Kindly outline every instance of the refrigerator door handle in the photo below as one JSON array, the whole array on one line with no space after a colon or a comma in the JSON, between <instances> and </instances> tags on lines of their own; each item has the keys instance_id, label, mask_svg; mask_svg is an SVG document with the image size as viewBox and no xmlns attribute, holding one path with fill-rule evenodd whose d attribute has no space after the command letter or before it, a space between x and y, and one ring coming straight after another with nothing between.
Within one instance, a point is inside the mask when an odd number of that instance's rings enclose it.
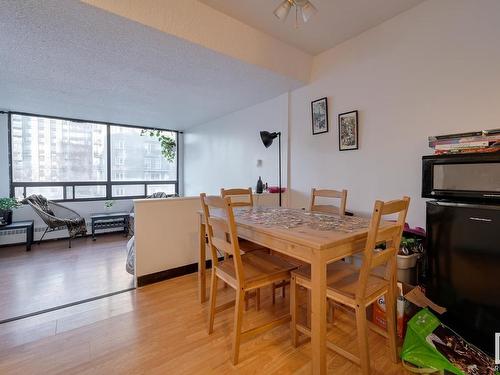
<instances>
[{"instance_id":1,"label":"refrigerator door handle","mask_svg":"<svg viewBox=\"0 0 500 375\"><path fill-rule=\"evenodd\" d=\"M484 222L490 222L494 221L492 219L476 217L469 217L470 220Z\"/></svg>"}]
</instances>

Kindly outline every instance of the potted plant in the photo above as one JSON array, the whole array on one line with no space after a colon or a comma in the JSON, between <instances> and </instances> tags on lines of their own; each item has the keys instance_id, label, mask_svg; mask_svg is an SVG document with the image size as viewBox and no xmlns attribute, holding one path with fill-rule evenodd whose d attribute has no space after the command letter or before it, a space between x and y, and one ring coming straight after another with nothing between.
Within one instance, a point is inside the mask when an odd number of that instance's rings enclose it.
<instances>
[{"instance_id":1,"label":"potted plant","mask_svg":"<svg viewBox=\"0 0 500 375\"><path fill-rule=\"evenodd\" d=\"M176 152L176 141L172 138L160 130L148 129L141 129L141 136L149 135L149 136L158 140L160 144L161 148L161 152L163 156L167 161L172 162L175 160Z\"/></svg>"},{"instance_id":2,"label":"potted plant","mask_svg":"<svg viewBox=\"0 0 500 375\"><path fill-rule=\"evenodd\" d=\"M111 210L113 206L115 203L115 201L113 200L106 200L104 203L106 211L107 211Z\"/></svg>"},{"instance_id":3,"label":"potted plant","mask_svg":"<svg viewBox=\"0 0 500 375\"><path fill-rule=\"evenodd\" d=\"M21 204L14 198L0 198L0 225L8 225L12 223L12 219L13 209L19 207Z\"/></svg>"}]
</instances>

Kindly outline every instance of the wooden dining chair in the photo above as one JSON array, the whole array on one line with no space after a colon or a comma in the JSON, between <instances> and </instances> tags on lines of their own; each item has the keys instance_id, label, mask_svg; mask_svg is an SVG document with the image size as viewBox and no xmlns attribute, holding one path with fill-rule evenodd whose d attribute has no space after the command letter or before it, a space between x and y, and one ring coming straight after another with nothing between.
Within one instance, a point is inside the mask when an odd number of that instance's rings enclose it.
<instances>
[{"instance_id":1,"label":"wooden dining chair","mask_svg":"<svg viewBox=\"0 0 500 375\"><path fill-rule=\"evenodd\" d=\"M222 198L228 197L232 198L232 207L252 207L254 203L253 202L253 194L251 186L250 188L233 188L229 189L221 188L220 190L220 194Z\"/></svg>"},{"instance_id":2,"label":"wooden dining chair","mask_svg":"<svg viewBox=\"0 0 500 375\"><path fill-rule=\"evenodd\" d=\"M220 194L222 198L228 197L231 199L232 207L253 207L253 192L251 187L247 188L232 188L228 189L222 188L220 190ZM239 241L240 250L246 253L252 251L261 250L268 249L256 243L240 238ZM245 310L247 310L249 306L249 300L255 296L255 306L258 311L260 307L260 288L251 293L247 293L245 297Z\"/></svg>"},{"instance_id":3,"label":"wooden dining chair","mask_svg":"<svg viewBox=\"0 0 500 375\"><path fill-rule=\"evenodd\" d=\"M242 331L243 305L245 294L250 291L290 278L290 273L295 267L281 258L262 252L241 253L233 211L233 207L230 198L224 198L202 194L200 196L206 224L213 264L211 279L209 321L208 334L213 332L215 314L235 305L234 328L233 335L232 360L233 364L238 364L240 344L242 339L266 331L290 320L291 315L287 314L266 324ZM236 290L236 300L216 307L217 289L218 279L222 280ZM217 249L231 256L230 258L219 262L217 255ZM213 210L218 210L220 214L214 214Z\"/></svg>"},{"instance_id":4,"label":"wooden dining chair","mask_svg":"<svg viewBox=\"0 0 500 375\"><path fill-rule=\"evenodd\" d=\"M391 359L397 363L396 321L397 275L396 271L397 255L408 209L410 197L388 202L376 201L368 232L362 263L360 269L342 261L332 263L327 266L327 298L335 303L349 307L355 310L359 353L359 357L327 340L327 347L360 366L363 374L370 374L370 364L367 334L366 308L380 297L385 296L386 308L387 330ZM292 343L297 346L299 332L310 337L310 329L297 323L298 306L297 301L297 285L310 289L311 285L310 267L302 267L292 272L291 289ZM396 224L381 224L382 216L398 214ZM374 273L374 269L378 270L385 265L385 275L379 277ZM376 245L385 243L385 250L376 249Z\"/></svg>"},{"instance_id":5,"label":"wooden dining chair","mask_svg":"<svg viewBox=\"0 0 500 375\"><path fill-rule=\"evenodd\" d=\"M252 188L233 188L229 189L221 188L220 190L220 194L222 198L228 197L231 199L232 207L253 207L253 195ZM240 239L240 249L245 252L260 250L263 248L262 246L247 240Z\"/></svg>"},{"instance_id":6,"label":"wooden dining chair","mask_svg":"<svg viewBox=\"0 0 500 375\"><path fill-rule=\"evenodd\" d=\"M220 193L223 198L227 197L231 197L233 207L249 207L253 206L253 197L252 188L244 189L246 188L239 188L227 189L221 188ZM284 300L286 297L286 286L289 285L289 279L278 284L272 284L272 302L275 303L276 299L276 291L281 289L281 295ZM262 246L249 241L240 239L240 248L245 252L257 250L262 250ZM291 258L291 259L281 254L276 254L289 262L297 266L300 266L295 259ZM255 290L256 298L256 307L259 308L260 302L260 290ZM246 308L248 307L248 299L246 296L245 300Z\"/></svg>"},{"instance_id":7,"label":"wooden dining chair","mask_svg":"<svg viewBox=\"0 0 500 375\"><path fill-rule=\"evenodd\" d=\"M312 188L311 193L311 198L310 202L309 211L314 212L327 213L345 215L347 196L347 190L340 191L328 189L320 189ZM339 206L332 205L328 204L317 204L317 198L327 198L340 199L340 203Z\"/></svg>"}]
</instances>

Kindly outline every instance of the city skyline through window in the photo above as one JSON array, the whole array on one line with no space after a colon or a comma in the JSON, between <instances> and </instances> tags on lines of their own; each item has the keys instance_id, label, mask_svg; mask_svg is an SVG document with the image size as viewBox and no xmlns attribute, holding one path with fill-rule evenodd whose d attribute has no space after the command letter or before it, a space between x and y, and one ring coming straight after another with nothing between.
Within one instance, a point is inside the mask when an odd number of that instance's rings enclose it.
<instances>
[{"instance_id":1,"label":"city skyline through window","mask_svg":"<svg viewBox=\"0 0 500 375\"><path fill-rule=\"evenodd\" d=\"M42 194L50 200L108 199L145 196L157 191L163 191L168 194L176 194L178 189L177 176L177 152L173 161L169 161L162 156L160 141L156 138L141 134L142 127L124 126L91 122L86 122L32 115L10 114L11 163L11 191L13 196L20 198L34 194ZM170 137L177 143L177 131L162 131L161 134Z\"/></svg>"}]
</instances>

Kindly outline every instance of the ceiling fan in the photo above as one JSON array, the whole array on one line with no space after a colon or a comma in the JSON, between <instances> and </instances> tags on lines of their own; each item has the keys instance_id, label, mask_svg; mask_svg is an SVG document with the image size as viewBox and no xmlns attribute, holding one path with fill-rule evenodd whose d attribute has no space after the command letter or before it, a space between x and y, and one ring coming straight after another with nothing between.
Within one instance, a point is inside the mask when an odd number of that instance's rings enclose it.
<instances>
[{"instance_id":1,"label":"ceiling fan","mask_svg":"<svg viewBox=\"0 0 500 375\"><path fill-rule=\"evenodd\" d=\"M295 26L297 29L299 22L299 18L302 18L303 21L306 22L315 14L318 12L317 8L308 0L285 0L275 9L274 14L280 21L285 21L287 18L292 8L295 7Z\"/></svg>"}]
</instances>

